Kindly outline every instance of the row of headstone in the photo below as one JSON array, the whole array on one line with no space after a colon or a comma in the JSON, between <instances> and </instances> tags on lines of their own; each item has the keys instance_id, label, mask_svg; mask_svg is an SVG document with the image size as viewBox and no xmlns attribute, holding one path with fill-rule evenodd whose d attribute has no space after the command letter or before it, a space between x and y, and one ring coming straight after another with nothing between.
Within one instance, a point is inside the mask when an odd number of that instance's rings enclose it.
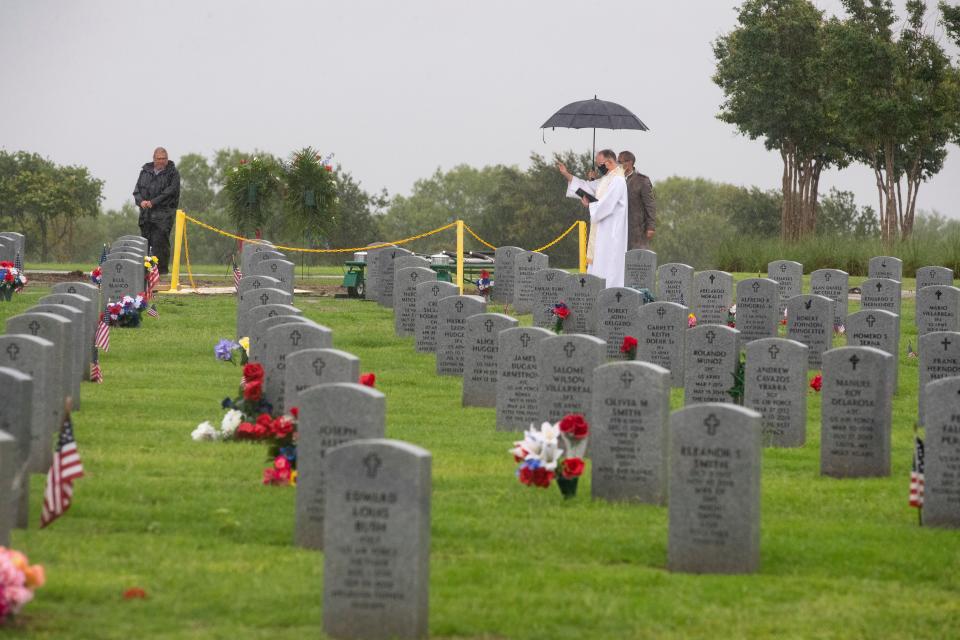
<instances>
[{"instance_id":1,"label":"row of headstone","mask_svg":"<svg viewBox=\"0 0 960 640\"><path fill-rule=\"evenodd\" d=\"M7 261L13 263L19 258L22 263L25 259L25 236L17 232L0 232L0 261Z\"/></svg>"},{"instance_id":2,"label":"row of headstone","mask_svg":"<svg viewBox=\"0 0 960 640\"><path fill-rule=\"evenodd\" d=\"M146 278L145 257L150 255L150 248L147 240L141 236L120 236L110 244L106 254L106 259L100 264L101 276L102 305L119 301L125 296L134 297L146 291Z\"/></svg>"},{"instance_id":3,"label":"row of headstone","mask_svg":"<svg viewBox=\"0 0 960 640\"><path fill-rule=\"evenodd\" d=\"M273 244L266 240L246 241L241 251L240 262L241 277L237 284L237 308L236 331L237 337L250 337L251 355L259 349L263 334L258 331L257 323L268 317L284 316L288 315L299 316L301 312L293 306L294 288L294 264L286 259L284 254L274 249Z\"/></svg>"}]
</instances>

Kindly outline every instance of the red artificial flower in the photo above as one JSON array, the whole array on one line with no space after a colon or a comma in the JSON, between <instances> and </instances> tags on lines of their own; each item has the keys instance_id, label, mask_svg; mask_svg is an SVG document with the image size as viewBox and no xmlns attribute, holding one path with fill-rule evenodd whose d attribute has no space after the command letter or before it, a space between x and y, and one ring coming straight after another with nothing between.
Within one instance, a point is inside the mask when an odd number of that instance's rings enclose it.
<instances>
[{"instance_id":1,"label":"red artificial flower","mask_svg":"<svg viewBox=\"0 0 960 640\"><path fill-rule=\"evenodd\" d=\"M263 366L259 363L249 363L243 366L243 377L248 381L262 380L264 376Z\"/></svg>"},{"instance_id":2,"label":"red artificial flower","mask_svg":"<svg viewBox=\"0 0 960 640\"><path fill-rule=\"evenodd\" d=\"M278 455L274 460L274 468L277 470L289 469L290 465L289 461L286 457L282 455Z\"/></svg>"},{"instance_id":3,"label":"red artificial flower","mask_svg":"<svg viewBox=\"0 0 960 640\"><path fill-rule=\"evenodd\" d=\"M627 354L630 353L637 348L638 344L638 340L632 336L625 336L623 340L622 344L620 348L621 353Z\"/></svg>"},{"instance_id":4,"label":"red artificial flower","mask_svg":"<svg viewBox=\"0 0 960 640\"><path fill-rule=\"evenodd\" d=\"M812 379L809 386L817 392L820 392L822 387L822 375L817 373Z\"/></svg>"},{"instance_id":5,"label":"red artificial flower","mask_svg":"<svg viewBox=\"0 0 960 640\"><path fill-rule=\"evenodd\" d=\"M516 455L515 453L514 458L515 462L519 463L526 459L525 458L525 457L528 453L525 449L521 448L520 450L522 455Z\"/></svg>"},{"instance_id":6,"label":"red artificial flower","mask_svg":"<svg viewBox=\"0 0 960 640\"><path fill-rule=\"evenodd\" d=\"M365 373L360 376L359 381L360 384L365 386L374 387L376 378L374 373Z\"/></svg>"},{"instance_id":7,"label":"red artificial flower","mask_svg":"<svg viewBox=\"0 0 960 640\"><path fill-rule=\"evenodd\" d=\"M564 478L569 479L579 477L583 473L585 465L584 461L578 457L572 457L563 459L563 467L562 474Z\"/></svg>"},{"instance_id":8,"label":"red artificial flower","mask_svg":"<svg viewBox=\"0 0 960 640\"><path fill-rule=\"evenodd\" d=\"M299 415L299 411L298 407L292 407L289 411L292 416L296 419Z\"/></svg>"},{"instance_id":9,"label":"red artificial flower","mask_svg":"<svg viewBox=\"0 0 960 640\"><path fill-rule=\"evenodd\" d=\"M480 274L480 278L483 279L489 279L489 272L486 270L482 270Z\"/></svg>"},{"instance_id":10,"label":"red artificial flower","mask_svg":"<svg viewBox=\"0 0 960 640\"><path fill-rule=\"evenodd\" d=\"M285 485L290 484L291 470L288 468L284 469L279 469L275 471L275 476L276 484Z\"/></svg>"},{"instance_id":11,"label":"red artificial flower","mask_svg":"<svg viewBox=\"0 0 960 640\"><path fill-rule=\"evenodd\" d=\"M125 600L138 599L145 599L147 595L144 589L137 587L132 587L123 592L123 597Z\"/></svg>"},{"instance_id":12,"label":"red artificial flower","mask_svg":"<svg viewBox=\"0 0 960 640\"><path fill-rule=\"evenodd\" d=\"M284 417L280 417L272 421L270 428L272 434L278 438L284 438L293 431L293 422Z\"/></svg>"},{"instance_id":13,"label":"red artificial flower","mask_svg":"<svg viewBox=\"0 0 960 640\"><path fill-rule=\"evenodd\" d=\"M13 262L7 261L0 261L0 268L13 268L14 266Z\"/></svg>"},{"instance_id":14,"label":"red artificial flower","mask_svg":"<svg viewBox=\"0 0 960 640\"><path fill-rule=\"evenodd\" d=\"M13 282L14 278L14 276L11 271L7 271L4 276L4 280L7 282Z\"/></svg>"},{"instance_id":15,"label":"red artificial flower","mask_svg":"<svg viewBox=\"0 0 960 640\"><path fill-rule=\"evenodd\" d=\"M262 395L262 379L257 379L259 380L248 381L244 384L243 393L245 400L257 401L261 399Z\"/></svg>"},{"instance_id":16,"label":"red artificial flower","mask_svg":"<svg viewBox=\"0 0 960 640\"><path fill-rule=\"evenodd\" d=\"M568 414L559 422L559 428L561 432L575 439L583 439L588 435L589 429L589 425L581 414Z\"/></svg>"},{"instance_id":17,"label":"red artificial flower","mask_svg":"<svg viewBox=\"0 0 960 640\"><path fill-rule=\"evenodd\" d=\"M533 471L529 466L525 466L520 469L519 476L519 480L522 484L527 485L531 485L533 478Z\"/></svg>"},{"instance_id":18,"label":"red artificial flower","mask_svg":"<svg viewBox=\"0 0 960 640\"><path fill-rule=\"evenodd\" d=\"M237 429L237 438L251 437L253 436L254 426L252 423L246 422L242 422Z\"/></svg>"},{"instance_id":19,"label":"red artificial flower","mask_svg":"<svg viewBox=\"0 0 960 640\"><path fill-rule=\"evenodd\" d=\"M256 424L266 429L270 429L272 425L273 420L270 415L266 413L261 413L256 420Z\"/></svg>"},{"instance_id":20,"label":"red artificial flower","mask_svg":"<svg viewBox=\"0 0 960 640\"><path fill-rule=\"evenodd\" d=\"M554 477L554 473L543 467L539 467L533 471L533 476L532 481L535 486L547 488Z\"/></svg>"},{"instance_id":21,"label":"red artificial flower","mask_svg":"<svg viewBox=\"0 0 960 640\"><path fill-rule=\"evenodd\" d=\"M268 467L263 470L263 479L262 481L264 485L270 485L275 483L276 477L276 471L272 468Z\"/></svg>"},{"instance_id":22,"label":"red artificial flower","mask_svg":"<svg viewBox=\"0 0 960 640\"><path fill-rule=\"evenodd\" d=\"M561 303L553 307L553 314L557 317L561 319L565 319L569 316L570 312L569 308L563 303Z\"/></svg>"}]
</instances>

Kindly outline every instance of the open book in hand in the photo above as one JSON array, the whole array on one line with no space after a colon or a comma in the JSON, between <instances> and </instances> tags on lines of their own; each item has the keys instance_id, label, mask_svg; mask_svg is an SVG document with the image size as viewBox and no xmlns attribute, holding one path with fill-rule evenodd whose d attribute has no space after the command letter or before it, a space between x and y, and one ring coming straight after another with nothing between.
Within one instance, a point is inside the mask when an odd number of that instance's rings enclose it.
<instances>
[{"instance_id":1,"label":"open book in hand","mask_svg":"<svg viewBox=\"0 0 960 640\"><path fill-rule=\"evenodd\" d=\"M575 192L576 195L582 198L586 198L588 202L593 203L599 201L596 197L582 189L583 188L578 188Z\"/></svg>"}]
</instances>

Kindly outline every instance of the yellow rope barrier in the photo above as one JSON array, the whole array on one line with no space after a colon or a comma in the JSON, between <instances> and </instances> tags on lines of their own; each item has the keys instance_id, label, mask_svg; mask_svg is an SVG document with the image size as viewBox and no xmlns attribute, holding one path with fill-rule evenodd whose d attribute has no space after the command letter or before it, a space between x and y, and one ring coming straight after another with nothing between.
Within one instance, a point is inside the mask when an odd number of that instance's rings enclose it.
<instances>
[{"instance_id":1,"label":"yellow rope barrier","mask_svg":"<svg viewBox=\"0 0 960 640\"><path fill-rule=\"evenodd\" d=\"M309 253L349 253L394 245L400 245L441 232L456 226L456 221L436 229L420 234L399 240L361 247L334 249L315 249L273 245L276 249ZM214 227L185 214L185 219L201 227L227 237L245 242L260 243L259 239L251 239L236 235Z\"/></svg>"},{"instance_id":2,"label":"yellow rope barrier","mask_svg":"<svg viewBox=\"0 0 960 640\"><path fill-rule=\"evenodd\" d=\"M465 230L479 242L487 247L491 249L496 250L497 247L491 244L480 237L466 224L464 226Z\"/></svg>"},{"instance_id":3,"label":"yellow rope barrier","mask_svg":"<svg viewBox=\"0 0 960 640\"><path fill-rule=\"evenodd\" d=\"M542 252L558 243L560 241L575 229L579 226L579 221L573 223L570 227L554 240L540 248L533 250L536 252Z\"/></svg>"}]
</instances>

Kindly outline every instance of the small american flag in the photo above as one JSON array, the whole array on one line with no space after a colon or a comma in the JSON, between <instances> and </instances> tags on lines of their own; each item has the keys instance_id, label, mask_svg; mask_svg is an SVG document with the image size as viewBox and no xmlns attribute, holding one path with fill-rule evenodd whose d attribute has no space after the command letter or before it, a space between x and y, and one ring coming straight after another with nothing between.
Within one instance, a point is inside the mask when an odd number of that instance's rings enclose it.
<instances>
[{"instance_id":1,"label":"small american flag","mask_svg":"<svg viewBox=\"0 0 960 640\"><path fill-rule=\"evenodd\" d=\"M153 266L148 273L148 293L149 297L152 297L153 290L159 285L160 279L159 270L157 266Z\"/></svg>"},{"instance_id":2,"label":"small american flag","mask_svg":"<svg viewBox=\"0 0 960 640\"><path fill-rule=\"evenodd\" d=\"M110 327L104 320L102 315L97 328L95 339L95 346L100 349L106 352L109 351L110 343Z\"/></svg>"},{"instance_id":3,"label":"small american flag","mask_svg":"<svg viewBox=\"0 0 960 640\"><path fill-rule=\"evenodd\" d=\"M14 266L17 270L22 272L23 270L23 266L20 253L18 251L15 256Z\"/></svg>"},{"instance_id":4,"label":"small american flag","mask_svg":"<svg viewBox=\"0 0 960 640\"><path fill-rule=\"evenodd\" d=\"M912 463L910 478L910 483L909 506L922 509L924 501L924 445L923 440L919 437L915 437L915 444L914 455Z\"/></svg>"},{"instance_id":5,"label":"small american flag","mask_svg":"<svg viewBox=\"0 0 960 640\"><path fill-rule=\"evenodd\" d=\"M242 277L242 274L235 261L234 260L232 267L235 288L239 293L239 287L240 281Z\"/></svg>"},{"instance_id":6,"label":"small american flag","mask_svg":"<svg viewBox=\"0 0 960 640\"><path fill-rule=\"evenodd\" d=\"M157 318L159 317L159 313L156 307L156 304L152 304L147 310L147 314L152 317Z\"/></svg>"},{"instance_id":7,"label":"small american flag","mask_svg":"<svg viewBox=\"0 0 960 640\"><path fill-rule=\"evenodd\" d=\"M101 265L107 260L107 246L105 243L103 246L101 255L98 264Z\"/></svg>"},{"instance_id":8,"label":"small american flag","mask_svg":"<svg viewBox=\"0 0 960 640\"><path fill-rule=\"evenodd\" d=\"M71 505L73 493L73 480L84 476L84 472L74 436L69 410L67 410L61 430L52 465L48 474L44 495L44 499L41 517L41 528L46 527L67 510Z\"/></svg>"},{"instance_id":9,"label":"small american flag","mask_svg":"<svg viewBox=\"0 0 960 640\"><path fill-rule=\"evenodd\" d=\"M93 358L91 365L90 378L91 382L100 383L104 382L101 368L99 364L99 358L97 349L94 349L93 354Z\"/></svg>"}]
</instances>

